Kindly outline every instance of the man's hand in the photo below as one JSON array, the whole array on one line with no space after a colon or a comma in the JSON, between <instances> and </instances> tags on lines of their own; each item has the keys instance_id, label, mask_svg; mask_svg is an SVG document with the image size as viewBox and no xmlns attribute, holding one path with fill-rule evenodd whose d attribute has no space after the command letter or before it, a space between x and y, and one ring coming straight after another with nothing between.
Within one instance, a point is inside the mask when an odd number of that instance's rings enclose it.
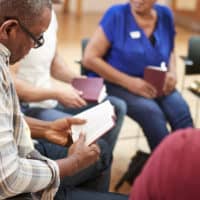
<instances>
[{"instance_id":1,"label":"man's hand","mask_svg":"<svg viewBox=\"0 0 200 200\"><path fill-rule=\"evenodd\" d=\"M89 166L94 163L99 159L100 153L100 149L97 144L93 144L89 146L88 147L85 143L85 136L84 134L80 134L80 136L78 140L73 144L71 146L69 149L68 154L68 158L72 158L75 159L76 165L76 166L73 173L76 173L81 170L88 167Z\"/></svg>"},{"instance_id":2,"label":"man's hand","mask_svg":"<svg viewBox=\"0 0 200 200\"><path fill-rule=\"evenodd\" d=\"M69 84L65 84L65 86L56 89L56 93L55 98L62 104L67 107L78 108L85 106L87 104L85 100L81 97L82 93L82 92L77 90Z\"/></svg>"},{"instance_id":3,"label":"man's hand","mask_svg":"<svg viewBox=\"0 0 200 200\"><path fill-rule=\"evenodd\" d=\"M60 145L64 146L68 146L72 143L71 132L71 125L74 124L84 124L86 121L82 119L72 118L62 118L64 119L59 119L52 122L49 122L49 129L46 130L44 134L45 134L45 139L49 141L50 142Z\"/></svg>"},{"instance_id":4,"label":"man's hand","mask_svg":"<svg viewBox=\"0 0 200 200\"><path fill-rule=\"evenodd\" d=\"M166 75L165 81L163 89L165 95L167 95L171 93L175 88L177 82L176 78L174 74L170 72L167 72Z\"/></svg>"}]
</instances>

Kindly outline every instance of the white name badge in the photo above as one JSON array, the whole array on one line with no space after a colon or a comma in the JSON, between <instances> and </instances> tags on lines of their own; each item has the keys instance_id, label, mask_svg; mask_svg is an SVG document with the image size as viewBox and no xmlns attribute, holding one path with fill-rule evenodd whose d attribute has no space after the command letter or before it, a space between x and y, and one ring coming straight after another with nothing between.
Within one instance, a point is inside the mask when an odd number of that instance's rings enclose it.
<instances>
[{"instance_id":1,"label":"white name badge","mask_svg":"<svg viewBox=\"0 0 200 200\"><path fill-rule=\"evenodd\" d=\"M141 36L141 32L139 31L133 31L129 33L131 38L134 39L139 39Z\"/></svg>"}]
</instances>

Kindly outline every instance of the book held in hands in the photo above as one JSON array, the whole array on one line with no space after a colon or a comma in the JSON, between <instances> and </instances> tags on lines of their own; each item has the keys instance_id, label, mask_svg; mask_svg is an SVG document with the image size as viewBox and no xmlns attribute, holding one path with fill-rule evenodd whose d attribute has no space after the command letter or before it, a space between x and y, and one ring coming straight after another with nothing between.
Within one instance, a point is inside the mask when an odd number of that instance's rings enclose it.
<instances>
[{"instance_id":1,"label":"book held in hands","mask_svg":"<svg viewBox=\"0 0 200 200\"><path fill-rule=\"evenodd\" d=\"M72 138L73 142L77 141L79 137L80 133L82 133L86 134L86 145L89 145L93 143L99 138L105 134L111 129L114 127L115 123L115 113L114 108L108 99L106 101L99 104L74 116L74 118L86 119L86 123L81 125L72 125L71 128L72 134Z\"/></svg>"},{"instance_id":2,"label":"book held in hands","mask_svg":"<svg viewBox=\"0 0 200 200\"><path fill-rule=\"evenodd\" d=\"M156 88L157 92L157 97L160 97L164 95L163 89L166 75L167 70L166 67L153 66L149 66L145 68L144 73L144 80L145 80Z\"/></svg>"},{"instance_id":3,"label":"book held in hands","mask_svg":"<svg viewBox=\"0 0 200 200\"><path fill-rule=\"evenodd\" d=\"M104 84L103 78L95 77L90 77L86 78L77 78L73 79L72 84L72 86L78 90L83 92L82 98L89 102L95 102L99 103L103 101L107 95L106 90L106 88Z\"/></svg>"}]
</instances>

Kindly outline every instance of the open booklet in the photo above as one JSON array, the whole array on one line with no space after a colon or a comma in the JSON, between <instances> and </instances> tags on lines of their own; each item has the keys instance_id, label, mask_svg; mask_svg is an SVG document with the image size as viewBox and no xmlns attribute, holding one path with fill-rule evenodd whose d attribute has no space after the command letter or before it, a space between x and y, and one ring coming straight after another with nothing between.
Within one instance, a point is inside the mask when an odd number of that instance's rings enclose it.
<instances>
[{"instance_id":1,"label":"open booklet","mask_svg":"<svg viewBox=\"0 0 200 200\"><path fill-rule=\"evenodd\" d=\"M74 143L78 139L81 132L86 134L86 145L89 145L93 143L99 138L110 130L115 124L115 113L114 108L108 99L105 102L101 103L96 106L93 107L74 116L74 118L79 118L88 120L85 124L81 125L73 125L71 126L72 134L72 139Z\"/></svg>"}]
</instances>

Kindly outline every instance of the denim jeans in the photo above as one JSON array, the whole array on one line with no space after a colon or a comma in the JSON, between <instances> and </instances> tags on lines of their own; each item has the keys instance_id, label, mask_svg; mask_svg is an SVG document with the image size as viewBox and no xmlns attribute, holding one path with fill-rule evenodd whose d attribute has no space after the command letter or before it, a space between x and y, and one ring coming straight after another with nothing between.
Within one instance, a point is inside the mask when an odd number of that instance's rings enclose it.
<instances>
[{"instance_id":1,"label":"denim jeans","mask_svg":"<svg viewBox=\"0 0 200 200\"><path fill-rule=\"evenodd\" d=\"M9 200L33 200L33 199L30 193L24 193L26 194L21 194L14 197L8 198L6 199Z\"/></svg>"},{"instance_id":2,"label":"denim jeans","mask_svg":"<svg viewBox=\"0 0 200 200\"><path fill-rule=\"evenodd\" d=\"M66 188L58 195L56 195L54 199L57 200L128 200L128 196L126 195L119 194L115 193L103 192L99 192L90 190L86 190L79 188ZM31 196L31 194L23 194L15 197L9 198L9 200L33 200L33 198Z\"/></svg>"},{"instance_id":3,"label":"denim jeans","mask_svg":"<svg viewBox=\"0 0 200 200\"><path fill-rule=\"evenodd\" d=\"M62 194L59 198L56 196L55 200L128 200L128 196L120 194L104 192L103 194L103 192L99 193L101 192L90 191L78 189L69 188L65 190L64 190Z\"/></svg>"},{"instance_id":4,"label":"denim jeans","mask_svg":"<svg viewBox=\"0 0 200 200\"><path fill-rule=\"evenodd\" d=\"M90 103L86 106L81 108L69 108L65 107L60 104L58 104L56 108L51 109L37 108L33 108L26 106L21 105L22 112L26 115L32 117L43 120L48 121L52 121L60 118L69 117L73 115L77 114L97 104L93 103ZM118 98L109 96L108 98L112 104L115 108L116 116L116 122L114 127L106 134L103 137L108 143L111 150L112 152L115 145L122 126L123 121L127 111L125 102Z\"/></svg>"},{"instance_id":5,"label":"denim jeans","mask_svg":"<svg viewBox=\"0 0 200 200\"><path fill-rule=\"evenodd\" d=\"M71 188L79 187L85 190L86 189L94 190L96 191L107 192L109 188L110 178L110 170L112 159L112 153L109 148L107 142L105 142L105 141L101 139L97 142L100 147L101 151L101 152L99 160L95 163L87 168L81 171L73 176L68 176L61 180L61 182L59 190L57 194L58 199L62 193L63 194L64 190ZM43 140L37 140L39 141L35 144L35 148L43 155L53 160L61 159L67 157L67 153L68 149L55 144L53 144Z\"/></svg>"},{"instance_id":6,"label":"denim jeans","mask_svg":"<svg viewBox=\"0 0 200 200\"><path fill-rule=\"evenodd\" d=\"M143 129L144 133L147 138L151 150L153 150L169 132L167 128L167 122L171 127L171 131L174 131L178 129L189 127L193 127L193 121L187 104L179 92L176 90L167 96L155 99L148 99L131 93L125 89L120 87L113 84L107 83L107 91L109 95L117 96L125 101L127 105L127 115L137 122L141 127Z\"/></svg>"},{"instance_id":7,"label":"denim jeans","mask_svg":"<svg viewBox=\"0 0 200 200\"><path fill-rule=\"evenodd\" d=\"M62 195L58 196L55 197L55 200L128 200L128 196L120 194L114 193L103 192L99 192L88 190L89 191L85 190L72 188L68 188L64 190L63 189ZM32 198L30 194L24 194L26 195L21 195L11 198L8 199L10 200L32 200Z\"/></svg>"}]
</instances>

